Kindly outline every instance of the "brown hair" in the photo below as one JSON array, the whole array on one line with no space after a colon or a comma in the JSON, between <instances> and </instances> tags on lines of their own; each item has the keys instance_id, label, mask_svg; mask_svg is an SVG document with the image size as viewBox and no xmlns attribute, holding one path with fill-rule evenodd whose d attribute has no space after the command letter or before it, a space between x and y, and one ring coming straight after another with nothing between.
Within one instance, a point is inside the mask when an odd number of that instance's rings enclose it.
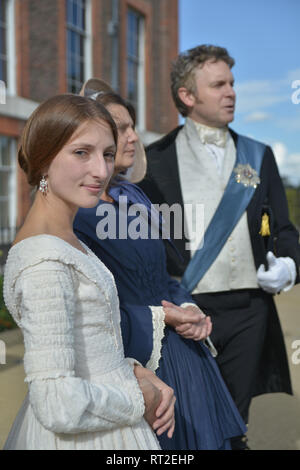
<instances>
[{"instance_id":1,"label":"brown hair","mask_svg":"<svg viewBox=\"0 0 300 470\"><path fill-rule=\"evenodd\" d=\"M104 81L98 78L91 78L84 83L80 93L80 95L92 98L106 107L112 104L116 104L124 107L128 112L133 122L134 126L136 125L136 114L133 105L128 101L124 99L118 94ZM142 180L146 173L146 159L144 147L139 136L139 140L136 142L135 149L136 147L134 164L129 173L130 174L129 178L131 182L136 183Z\"/></svg>"},{"instance_id":2,"label":"brown hair","mask_svg":"<svg viewBox=\"0 0 300 470\"><path fill-rule=\"evenodd\" d=\"M136 124L136 115L135 110L131 103L124 99L118 94L104 81L98 78L91 78L84 83L79 95L89 97L99 102L106 107L111 104L117 104L122 106L126 108L130 115L133 121L134 125Z\"/></svg>"},{"instance_id":3,"label":"brown hair","mask_svg":"<svg viewBox=\"0 0 300 470\"><path fill-rule=\"evenodd\" d=\"M40 105L32 114L28 120L23 131L18 152L18 160L21 167L27 175L28 183L32 186L37 186L45 170L78 128L83 123L90 120L101 120L108 124L112 132L116 145L118 136L117 129L115 123L104 106L97 102L84 97L70 94L64 94L52 97Z\"/></svg>"},{"instance_id":4,"label":"brown hair","mask_svg":"<svg viewBox=\"0 0 300 470\"><path fill-rule=\"evenodd\" d=\"M174 102L178 110L184 117L188 115L191 109L182 102L178 95L179 88L184 87L191 93L196 94L195 72L199 67L203 66L205 62L210 61L214 62L223 61L231 68L232 68L235 62L233 58L228 54L226 49L218 46L210 45L201 45L180 54L172 64L171 75L171 91Z\"/></svg>"}]
</instances>

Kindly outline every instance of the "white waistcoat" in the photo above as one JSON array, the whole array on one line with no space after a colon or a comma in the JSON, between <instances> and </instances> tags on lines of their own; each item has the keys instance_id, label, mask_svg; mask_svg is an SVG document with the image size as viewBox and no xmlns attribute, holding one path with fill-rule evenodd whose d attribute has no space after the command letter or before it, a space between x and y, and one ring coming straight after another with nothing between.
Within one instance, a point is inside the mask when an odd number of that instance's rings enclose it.
<instances>
[{"instance_id":1,"label":"white waistcoat","mask_svg":"<svg viewBox=\"0 0 300 470\"><path fill-rule=\"evenodd\" d=\"M218 172L217 167L210 153L201 142L196 129L191 119L188 119L176 139L176 146L182 195L184 204L193 204L193 211L185 211L186 233L196 233L195 224L200 222L196 218L195 204L202 204L204 208L204 227L197 227L197 231L205 231L216 210L223 195L226 186L233 169L236 157L236 151L233 139L229 136L225 149L221 176ZM258 288L256 272L249 232L246 211L241 218L230 235L218 256L193 291L193 294L200 293L226 291L234 289ZM191 245L191 255L195 253L195 246Z\"/></svg>"}]
</instances>

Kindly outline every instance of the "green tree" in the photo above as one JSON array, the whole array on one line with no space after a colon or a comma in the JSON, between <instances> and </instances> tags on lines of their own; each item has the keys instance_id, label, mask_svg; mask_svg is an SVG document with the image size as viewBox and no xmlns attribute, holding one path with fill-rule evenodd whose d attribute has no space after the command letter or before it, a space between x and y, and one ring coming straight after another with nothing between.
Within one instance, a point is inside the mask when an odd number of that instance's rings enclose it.
<instances>
[{"instance_id":1,"label":"green tree","mask_svg":"<svg viewBox=\"0 0 300 470\"><path fill-rule=\"evenodd\" d=\"M300 227L300 186L298 187L287 186L285 189L286 191L287 199L289 208L289 212L290 218L293 223L297 228L299 231Z\"/></svg>"},{"instance_id":2,"label":"green tree","mask_svg":"<svg viewBox=\"0 0 300 470\"><path fill-rule=\"evenodd\" d=\"M17 326L13 319L9 313L5 305L3 297L3 276L0 275L0 332L7 329L11 329L16 327Z\"/></svg>"}]
</instances>

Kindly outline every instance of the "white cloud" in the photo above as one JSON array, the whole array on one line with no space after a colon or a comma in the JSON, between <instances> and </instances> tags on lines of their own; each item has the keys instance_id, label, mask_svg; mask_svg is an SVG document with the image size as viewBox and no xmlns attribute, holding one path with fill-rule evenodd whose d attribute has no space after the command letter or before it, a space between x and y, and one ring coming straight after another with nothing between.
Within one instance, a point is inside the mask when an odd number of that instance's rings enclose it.
<instances>
[{"instance_id":1,"label":"white cloud","mask_svg":"<svg viewBox=\"0 0 300 470\"><path fill-rule=\"evenodd\" d=\"M256 111L249 114L245 117L245 121L248 122L253 122L264 121L270 119L271 115L267 113L262 111Z\"/></svg>"},{"instance_id":2,"label":"white cloud","mask_svg":"<svg viewBox=\"0 0 300 470\"><path fill-rule=\"evenodd\" d=\"M278 165L281 176L285 176L289 178L290 181L294 184L300 184L300 153L289 153L287 148L284 143L280 142L275 142L272 146L276 161Z\"/></svg>"},{"instance_id":3,"label":"white cloud","mask_svg":"<svg viewBox=\"0 0 300 470\"><path fill-rule=\"evenodd\" d=\"M297 116L298 109L295 109L296 113L293 113L294 115L287 116L283 118L277 118L275 122L277 126L287 131L293 132L298 131L300 131L300 104L298 105L294 105L299 107L299 113Z\"/></svg>"},{"instance_id":4,"label":"white cloud","mask_svg":"<svg viewBox=\"0 0 300 470\"><path fill-rule=\"evenodd\" d=\"M287 156L287 149L285 145L281 142L276 142L272 145L272 149L274 153L276 161L280 169L283 166Z\"/></svg>"},{"instance_id":5,"label":"white cloud","mask_svg":"<svg viewBox=\"0 0 300 470\"><path fill-rule=\"evenodd\" d=\"M277 83L270 81L256 81L254 82L246 82L236 86L237 98L237 112L244 113L248 113L257 112L257 109L269 108L275 104L286 102L291 99L291 95L290 91L284 91L279 87Z\"/></svg>"},{"instance_id":6,"label":"white cloud","mask_svg":"<svg viewBox=\"0 0 300 470\"><path fill-rule=\"evenodd\" d=\"M294 80L300 79L300 69L295 69L287 72L286 76L280 79L257 80L253 80L246 82L237 83L235 88L237 93L237 112L242 113L256 113L260 110L271 107L279 103L291 103L291 98L294 91L292 87L292 84Z\"/></svg>"}]
</instances>

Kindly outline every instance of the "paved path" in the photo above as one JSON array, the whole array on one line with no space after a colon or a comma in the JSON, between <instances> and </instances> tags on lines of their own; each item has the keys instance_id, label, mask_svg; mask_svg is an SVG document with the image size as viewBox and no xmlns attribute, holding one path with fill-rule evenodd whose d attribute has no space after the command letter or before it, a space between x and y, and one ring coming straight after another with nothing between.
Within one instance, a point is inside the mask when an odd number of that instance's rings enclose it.
<instances>
[{"instance_id":1,"label":"paved path","mask_svg":"<svg viewBox=\"0 0 300 470\"><path fill-rule=\"evenodd\" d=\"M294 395L290 396L286 394L270 394L257 397L253 400L250 411L249 440L249 444L251 448L259 450L300 450L300 364L294 364L292 358L300 360L300 284L287 293L283 293L276 297L276 301L283 330L290 367ZM291 346L295 341L299 341L297 350Z\"/></svg>"},{"instance_id":2,"label":"paved path","mask_svg":"<svg viewBox=\"0 0 300 470\"><path fill-rule=\"evenodd\" d=\"M10 330L0 334L0 338L6 345L6 364L0 364L0 448L1 450L2 448L11 426L20 407L27 392L27 386L24 382L25 377L22 360L24 353L22 335L19 329L14 330Z\"/></svg>"},{"instance_id":3,"label":"paved path","mask_svg":"<svg viewBox=\"0 0 300 470\"><path fill-rule=\"evenodd\" d=\"M276 297L276 301L284 333L291 371L294 393L292 397L285 394L269 394L255 398L252 403L250 412L249 443L251 448L257 450L300 450L300 365L293 364L292 359L293 353L300 361L300 286L296 286L288 293L282 294ZM24 374L22 362L24 351L20 330L13 330L0 334L0 339L6 343L6 364L0 364L0 450L2 448L12 423L27 392L27 387L24 381ZM292 346L293 342L299 340L299 355Z\"/></svg>"}]
</instances>

